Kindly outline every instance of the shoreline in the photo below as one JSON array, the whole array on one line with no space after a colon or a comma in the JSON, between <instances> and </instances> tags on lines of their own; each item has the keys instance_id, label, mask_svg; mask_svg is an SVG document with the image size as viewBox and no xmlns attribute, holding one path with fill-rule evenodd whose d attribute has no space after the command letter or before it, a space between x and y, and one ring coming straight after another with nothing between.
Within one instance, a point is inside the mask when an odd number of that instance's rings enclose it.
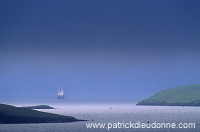
<instances>
[{"instance_id":1,"label":"shoreline","mask_svg":"<svg viewBox=\"0 0 200 132\"><path fill-rule=\"evenodd\" d=\"M71 116L67 116L51 113L39 111L27 108L18 107L10 105L4 104L0 104L0 124L20 124L37 123L63 123L74 122L83 121L87 121L88 120L83 120L75 119L77 118Z\"/></svg>"}]
</instances>

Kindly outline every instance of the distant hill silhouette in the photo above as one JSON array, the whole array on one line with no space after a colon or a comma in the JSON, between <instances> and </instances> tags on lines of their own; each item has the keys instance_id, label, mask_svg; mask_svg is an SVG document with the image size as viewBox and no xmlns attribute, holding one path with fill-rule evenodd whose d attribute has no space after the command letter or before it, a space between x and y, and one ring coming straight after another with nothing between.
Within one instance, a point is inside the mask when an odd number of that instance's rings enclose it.
<instances>
[{"instance_id":1,"label":"distant hill silhouette","mask_svg":"<svg viewBox=\"0 0 200 132\"><path fill-rule=\"evenodd\" d=\"M153 96L147 99L141 101L136 105L156 105L173 106L200 106L200 84L190 84L192 85L187 85L179 87L167 89L157 93Z\"/></svg>"},{"instance_id":2,"label":"distant hill silhouette","mask_svg":"<svg viewBox=\"0 0 200 132\"><path fill-rule=\"evenodd\" d=\"M21 108L25 108L36 109L56 109L52 107L47 105L37 105L35 106L25 106Z\"/></svg>"},{"instance_id":3,"label":"distant hill silhouette","mask_svg":"<svg viewBox=\"0 0 200 132\"><path fill-rule=\"evenodd\" d=\"M31 108L27 108L17 107L13 106L4 104L0 104L0 124L4 124L25 123L56 123L67 122L71 122L82 121L70 116L64 116L50 113L42 112L30 109Z\"/></svg>"}]
</instances>

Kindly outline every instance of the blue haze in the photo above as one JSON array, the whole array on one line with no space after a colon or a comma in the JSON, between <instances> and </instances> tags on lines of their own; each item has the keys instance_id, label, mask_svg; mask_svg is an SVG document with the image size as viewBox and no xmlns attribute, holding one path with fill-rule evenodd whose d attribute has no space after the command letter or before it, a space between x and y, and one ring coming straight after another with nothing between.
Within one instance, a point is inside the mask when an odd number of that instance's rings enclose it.
<instances>
[{"instance_id":1,"label":"blue haze","mask_svg":"<svg viewBox=\"0 0 200 132\"><path fill-rule=\"evenodd\" d=\"M127 1L112 0L108 1L104 0L89 0L85 1L77 0L64 1L42 0L43 1L35 0L0 0L0 101L4 102L8 100L50 99L54 99L61 82L70 100L94 101L136 101L146 98L159 91L167 88L196 83L200 83L200 51L199 53L200 45L200 1L196 0L155 0L151 1L145 0L125 0Z\"/></svg>"}]
</instances>

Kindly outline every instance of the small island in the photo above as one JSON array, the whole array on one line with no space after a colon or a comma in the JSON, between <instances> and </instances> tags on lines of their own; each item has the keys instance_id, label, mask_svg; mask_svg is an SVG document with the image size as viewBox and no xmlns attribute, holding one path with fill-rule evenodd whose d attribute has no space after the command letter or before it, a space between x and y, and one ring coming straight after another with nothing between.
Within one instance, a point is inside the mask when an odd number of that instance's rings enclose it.
<instances>
[{"instance_id":1,"label":"small island","mask_svg":"<svg viewBox=\"0 0 200 132\"><path fill-rule=\"evenodd\" d=\"M44 112L34 110L29 108L30 109L19 107L17 107L5 104L0 104L0 124L8 124L31 123L59 123L70 122L85 121L83 120L79 120L71 116L66 116L55 114Z\"/></svg>"},{"instance_id":2,"label":"small island","mask_svg":"<svg viewBox=\"0 0 200 132\"><path fill-rule=\"evenodd\" d=\"M25 106L21 108L23 108L36 109L55 109L55 108L48 105L38 105L34 106Z\"/></svg>"},{"instance_id":3,"label":"small island","mask_svg":"<svg viewBox=\"0 0 200 132\"><path fill-rule=\"evenodd\" d=\"M174 88L167 89L157 93L153 96L147 99L141 101L136 105L150 105L167 106L200 106L200 84L190 84L192 85L187 85Z\"/></svg>"}]
</instances>

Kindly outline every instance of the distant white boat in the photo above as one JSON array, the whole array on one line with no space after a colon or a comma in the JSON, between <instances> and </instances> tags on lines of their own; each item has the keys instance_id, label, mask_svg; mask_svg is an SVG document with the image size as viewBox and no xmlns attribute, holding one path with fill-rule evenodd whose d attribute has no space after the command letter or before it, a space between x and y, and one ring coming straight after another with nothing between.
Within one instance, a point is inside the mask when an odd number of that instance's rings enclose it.
<instances>
[{"instance_id":1,"label":"distant white boat","mask_svg":"<svg viewBox=\"0 0 200 132\"><path fill-rule=\"evenodd\" d=\"M65 96L64 91L63 89L59 89L57 95L57 99L64 99Z\"/></svg>"}]
</instances>

